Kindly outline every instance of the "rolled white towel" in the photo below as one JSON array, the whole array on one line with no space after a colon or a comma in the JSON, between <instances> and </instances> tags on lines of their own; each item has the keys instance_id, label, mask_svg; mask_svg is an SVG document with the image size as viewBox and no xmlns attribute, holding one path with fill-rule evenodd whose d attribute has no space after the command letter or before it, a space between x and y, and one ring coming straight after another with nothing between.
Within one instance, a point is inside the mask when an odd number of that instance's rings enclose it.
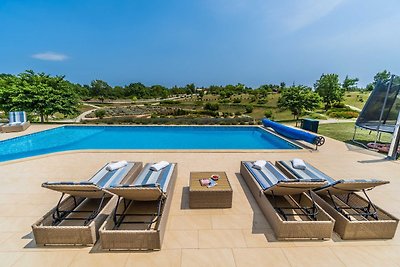
<instances>
[{"instance_id":1,"label":"rolled white towel","mask_svg":"<svg viewBox=\"0 0 400 267\"><path fill-rule=\"evenodd\" d=\"M254 162L252 167L256 169L261 170L262 168L263 166L264 168L267 163L265 160L258 160Z\"/></svg>"},{"instance_id":2,"label":"rolled white towel","mask_svg":"<svg viewBox=\"0 0 400 267\"><path fill-rule=\"evenodd\" d=\"M292 164L293 168L297 169L304 170L307 168L305 163L302 159L296 158L295 157L292 161Z\"/></svg>"},{"instance_id":3,"label":"rolled white towel","mask_svg":"<svg viewBox=\"0 0 400 267\"><path fill-rule=\"evenodd\" d=\"M156 163L152 165L151 164L150 170L154 171L158 171L168 166L169 164L169 162L165 161L159 161L161 162Z\"/></svg>"},{"instance_id":4,"label":"rolled white towel","mask_svg":"<svg viewBox=\"0 0 400 267\"><path fill-rule=\"evenodd\" d=\"M111 163L106 166L106 170L111 171L113 171L120 168L127 166L128 162L124 160L125 161L120 161L113 163Z\"/></svg>"}]
</instances>

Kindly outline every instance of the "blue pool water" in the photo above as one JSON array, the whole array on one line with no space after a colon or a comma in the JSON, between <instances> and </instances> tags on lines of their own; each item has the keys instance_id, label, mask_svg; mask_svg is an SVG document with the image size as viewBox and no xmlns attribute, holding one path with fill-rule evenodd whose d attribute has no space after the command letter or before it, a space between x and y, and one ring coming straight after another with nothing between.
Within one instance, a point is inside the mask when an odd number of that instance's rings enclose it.
<instances>
[{"instance_id":1,"label":"blue pool water","mask_svg":"<svg viewBox=\"0 0 400 267\"><path fill-rule=\"evenodd\" d=\"M4 161L51 153L56 152L76 150L95 149L169 149L187 150L210 149L214 150L263 149L298 149L300 148L258 127L227 127L163 126L64 126L61 127L11 139L0 142L0 161Z\"/></svg>"}]
</instances>

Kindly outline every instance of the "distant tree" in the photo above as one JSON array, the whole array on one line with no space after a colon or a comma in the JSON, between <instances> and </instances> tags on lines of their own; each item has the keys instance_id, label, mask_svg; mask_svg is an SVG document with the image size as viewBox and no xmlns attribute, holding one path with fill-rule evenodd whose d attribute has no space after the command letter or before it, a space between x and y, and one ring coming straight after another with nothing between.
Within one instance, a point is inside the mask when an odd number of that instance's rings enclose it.
<instances>
[{"instance_id":1,"label":"distant tree","mask_svg":"<svg viewBox=\"0 0 400 267\"><path fill-rule=\"evenodd\" d=\"M378 72L374 77L374 85L379 81L385 82L389 80L390 80L391 76L391 73L389 71L385 70L384 71Z\"/></svg>"},{"instance_id":2,"label":"distant tree","mask_svg":"<svg viewBox=\"0 0 400 267\"><path fill-rule=\"evenodd\" d=\"M344 80L342 86L345 91L353 91L357 89L357 84L359 80L358 78L349 78L348 75L347 75Z\"/></svg>"},{"instance_id":3,"label":"distant tree","mask_svg":"<svg viewBox=\"0 0 400 267\"><path fill-rule=\"evenodd\" d=\"M285 82L281 82L280 85L280 89L283 90L285 89L286 85L286 83Z\"/></svg>"},{"instance_id":4,"label":"distant tree","mask_svg":"<svg viewBox=\"0 0 400 267\"><path fill-rule=\"evenodd\" d=\"M282 91L281 95L278 100L278 107L281 109L289 109L296 120L298 120L300 115L306 110L310 111L314 110L319 107L321 102L321 98L318 94L314 92L308 87L299 85L301 86L296 86L290 87Z\"/></svg>"},{"instance_id":5,"label":"distant tree","mask_svg":"<svg viewBox=\"0 0 400 267\"><path fill-rule=\"evenodd\" d=\"M391 77L391 73L389 71L385 70L380 72L379 72L373 77L374 81L366 86L366 90L368 91L372 91L375 87L378 82L378 81L385 82L389 81Z\"/></svg>"},{"instance_id":6,"label":"distant tree","mask_svg":"<svg viewBox=\"0 0 400 267\"><path fill-rule=\"evenodd\" d=\"M322 75L319 80L318 79L314 85L315 91L322 97L323 101L325 104L325 110L327 110L332 107L333 104L336 103L341 102L343 99L345 91L344 91L339 82L339 78L337 74L322 74Z\"/></svg>"},{"instance_id":7,"label":"distant tree","mask_svg":"<svg viewBox=\"0 0 400 267\"><path fill-rule=\"evenodd\" d=\"M41 122L44 122L45 118L56 113L60 113L64 115L69 115L77 113L77 107L79 104L79 98L74 88L71 83L64 80L64 76L51 76L44 73L36 73L31 70L29 70L16 76L12 76L0 79L0 108L6 112L17 110L22 110L39 115Z\"/></svg>"},{"instance_id":8,"label":"distant tree","mask_svg":"<svg viewBox=\"0 0 400 267\"><path fill-rule=\"evenodd\" d=\"M107 82L100 80L93 80L90 85L90 92L93 97L97 97L104 100L106 98L110 97L112 88Z\"/></svg>"},{"instance_id":9,"label":"distant tree","mask_svg":"<svg viewBox=\"0 0 400 267\"><path fill-rule=\"evenodd\" d=\"M190 83L192 84L188 84L185 86L186 90L192 94L196 93L196 87L194 83Z\"/></svg>"}]
</instances>

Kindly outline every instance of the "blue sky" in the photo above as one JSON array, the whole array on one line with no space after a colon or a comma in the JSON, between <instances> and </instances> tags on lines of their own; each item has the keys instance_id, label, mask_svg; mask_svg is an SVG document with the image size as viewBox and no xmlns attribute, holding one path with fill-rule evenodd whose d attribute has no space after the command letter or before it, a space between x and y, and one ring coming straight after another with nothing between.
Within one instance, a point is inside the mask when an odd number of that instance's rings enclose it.
<instances>
[{"instance_id":1,"label":"blue sky","mask_svg":"<svg viewBox=\"0 0 400 267\"><path fill-rule=\"evenodd\" d=\"M63 74L72 82L87 83L94 79L102 79L113 85L121 85L139 81L149 85L156 84L181 86L193 82L199 86L243 83L250 86L281 82L311 85L324 73L338 73L343 80L346 75L360 78L361 86L369 83L376 72L386 69L400 75L400 0L280 0L133 0L129 1L75 0L50 1L32 0L0 0L0 72L17 74L27 69L54 74Z\"/></svg>"}]
</instances>

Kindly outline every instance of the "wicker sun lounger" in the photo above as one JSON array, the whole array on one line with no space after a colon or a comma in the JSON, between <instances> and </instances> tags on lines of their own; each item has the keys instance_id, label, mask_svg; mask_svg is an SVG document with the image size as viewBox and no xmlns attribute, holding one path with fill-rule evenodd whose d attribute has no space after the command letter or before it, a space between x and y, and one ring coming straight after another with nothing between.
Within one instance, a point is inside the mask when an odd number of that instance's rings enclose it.
<instances>
[{"instance_id":1,"label":"wicker sun lounger","mask_svg":"<svg viewBox=\"0 0 400 267\"><path fill-rule=\"evenodd\" d=\"M84 182L45 182L41 186L62 193L57 205L40 219L32 225L33 233L37 245L92 245L96 242L99 228L104 221L111 212L117 198L108 192L103 191L103 188L111 184L123 183L125 180L132 179L138 175L142 167L142 163L132 162L128 162L127 166L111 171L106 170L107 164L90 179ZM69 197L64 199L65 195Z\"/></svg>"},{"instance_id":2,"label":"wicker sun lounger","mask_svg":"<svg viewBox=\"0 0 400 267\"><path fill-rule=\"evenodd\" d=\"M100 228L99 232L100 234L102 248L112 250L157 250L161 249L164 234L167 221L177 174L177 163L171 163L166 167L158 171L151 171L151 163L145 165L142 171L136 179L133 178L122 184L107 187L106 190L118 196L117 204L114 210Z\"/></svg>"},{"instance_id":3,"label":"wicker sun lounger","mask_svg":"<svg viewBox=\"0 0 400 267\"><path fill-rule=\"evenodd\" d=\"M9 123L1 126L1 132L7 133L10 132L18 132L26 130L30 125L30 121L27 121L26 113L22 111L17 111L13 112L9 112Z\"/></svg>"},{"instance_id":4,"label":"wicker sun lounger","mask_svg":"<svg viewBox=\"0 0 400 267\"><path fill-rule=\"evenodd\" d=\"M292 180L288 178L276 168L273 164L269 162L260 170L253 168L253 162L242 162L240 171L249 188L271 226L278 240L297 239L330 239L333 230L334 220L317 204L314 201L310 194L310 190L326 184L326 181L319 179L311 179L306 181L296 180Z\"/></svg>"},{"instance_id":5,"label":"wicker sun lounger","mask_svg":"<svg viewBox=\"0 0 400 267\"><path fill-rule=\"evenodd\" d=\"M372 179L366 180L335 180L306 162L306 170L301 170L293 168L291 161L277 161L276 164L288 177L295 179L303 179L318 178L328 180L328 184L322 187L314 189L313 196L316 202L328 212L336 221L334 231L338 233L342 239L384 239L393 238L398 224L398 219L392 215L375 205L368 196L367 191L381 185L389 183L388 181L384 181ZM363 194L361 197L357 192Z\"/></svg>"}]
</instances>

